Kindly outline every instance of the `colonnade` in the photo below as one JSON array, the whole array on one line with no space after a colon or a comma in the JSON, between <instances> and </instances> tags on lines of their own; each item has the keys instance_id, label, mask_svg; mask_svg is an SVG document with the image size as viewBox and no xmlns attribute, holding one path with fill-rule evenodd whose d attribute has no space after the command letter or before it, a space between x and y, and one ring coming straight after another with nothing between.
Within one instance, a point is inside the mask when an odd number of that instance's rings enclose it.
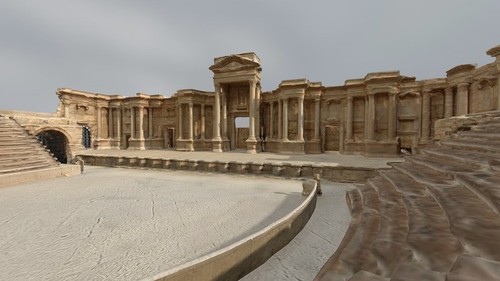
<instances>
[{"instance_id":1,"label":"colonnade","mask_svg":"<svg viewBox=\"0 0 500 281\"><path fill-rule=\"evenodd\" d=\"M123 120L122 107L114 106L116 107L109 107L97 106L97 122L96 130L97 128L96 137L99 139L108 139L120 141L122 136L122 128ZM144 119L144 110L148 110L148 119L147 138L151 140L154 136L153 117L153 107L137 106L129 106L130 114L130 139L145 140ZM102 127L103 118L102 114L103 108L107 109L108 114L107 119L107 138L104 134L104 131ZM138 124L139 130L136 129L136 124L138 120ZM138 135L135 134L138 130Z\"/></svg>"},{"instance_id":2,"label":"colonnade","mask_svg":"<svg viewBox=\"0 0 500 281\"><path fill-rule=\"evenodd\" d=\"M191 102L181 102L177 104L178 118L178 134L177 139L180 141L186 140L189 141L194 141L194 109L195 103ZM205 129L206 125L205 110L206 104L200 102L200 119L201 123L200 126L200 139L205 141ZM182 133L184 132L183 115L182 113L185 106L189 107L188 108L187 122L188 126L188 135L186 139Z\"/></svg>"},{"instance_id":3,"label":"colonnade","mask_svg":"<svg viewBox=\"0 0 500 281\"><path fill-rule=\"evenodd\" d=\"M269 103L270 107L269 139L274 140L289 141L289 116L288 118L289 110L289 101L292 97L284 97L275 102L273 101ZM297 135L294 141L304 141L304 97L297 97ZM314 120L314 133L313 140L320 140L320 98L313 99L315 103ZM277 132L274 131L274 113L277 102L278 106Z\"/></svg>"}]
</instances>

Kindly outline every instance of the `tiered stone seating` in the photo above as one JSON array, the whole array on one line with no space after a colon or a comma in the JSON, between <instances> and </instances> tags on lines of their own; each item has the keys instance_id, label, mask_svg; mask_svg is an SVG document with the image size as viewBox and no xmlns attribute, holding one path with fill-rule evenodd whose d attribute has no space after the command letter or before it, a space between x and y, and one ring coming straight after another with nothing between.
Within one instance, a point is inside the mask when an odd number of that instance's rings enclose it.
<instances>
[{"instance_id":1,"label":"tiered stone seating","mask_svg":"<svg viewBox=\"0 0 500 281\"><path fill-rule=\"evenodd\" d=\"M500 280L500 112L491 112L484 115L483 121L457 132L453 138L419 150L417 155L407 157L405 163L393 163L393 169L380 171L379 175L347 194L352 216L351 226L340 247L317 275L316 280L473 280Z\"/></svg>"},{"instance_id":2,"label":"tiered stone seating","mask_svg":"<svg viewBox=\"0 0 500 281\"><path fill-rule=\"evenodd\" d=\"M57 161L38 143L35 137L31 136L19 125L15 121L0 115L0 174L4 174L53 167L59 165Z\"/></svg>"}]
</instances>

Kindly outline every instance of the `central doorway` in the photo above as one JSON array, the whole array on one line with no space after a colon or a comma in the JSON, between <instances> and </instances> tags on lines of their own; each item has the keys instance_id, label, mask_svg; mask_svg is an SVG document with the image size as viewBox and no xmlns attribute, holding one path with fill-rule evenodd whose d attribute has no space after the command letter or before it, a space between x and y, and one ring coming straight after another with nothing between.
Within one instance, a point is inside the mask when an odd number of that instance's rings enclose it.
<instances>
[{"instance_id":1,"label":"central doorway","mask_svg":"<svg viewBox=\"0 0 500 281\"><path fill-rule=\"evenodd\" d=\"M235 126L235 137L234 135L235 143L232 149L245 149L247 148L246 141L248 139L249 135L249 117L236 117L234 122Z\"/></svg>"}]
</instances>

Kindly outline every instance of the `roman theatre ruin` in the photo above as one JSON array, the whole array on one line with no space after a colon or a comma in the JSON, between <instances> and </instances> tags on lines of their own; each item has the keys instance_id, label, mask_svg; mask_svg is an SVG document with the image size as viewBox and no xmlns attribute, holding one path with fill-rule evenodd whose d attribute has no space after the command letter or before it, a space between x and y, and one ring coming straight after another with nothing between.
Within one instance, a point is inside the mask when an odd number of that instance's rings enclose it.
<instances>
[{"instance_id":1,"label":"roman theatre ruin","mask_svg":"<svg viewBox=\"0 0 500 281\"><path fill-rule=\"evenodd\" d=\"M318 174L324 182L325 195L319 200L315 191L300 201L300 207L280 220L245 240L169 271L150 277L145 280L235 280L255 269L295 237L308 221L316 207L328 204L329 187L348 181L350 187L344 189L350 221L341 241L314 274L317 280L500 280L500 44L486 51L494 60L486 65L464 64L451 67L442 77L422 80L393 71L367 73L366 77L347 80L343 85L329 86L303 79L283 80L274 90L263 91L261 87L261 61L254 52L217 57L209 68L213 75L214 90L181 89L169 96L139 93L134 96L109 95L66 88L56 89L59 103L55 114L0 110L0 187L22 182L28 178L35 179L80 173L79 167L60 164L76 162L99 166L174 170L236 174L242 177L269 177L307 180ZM43 171L36 175L25 176L32 171Z\"/></svg>"}]
</instances>

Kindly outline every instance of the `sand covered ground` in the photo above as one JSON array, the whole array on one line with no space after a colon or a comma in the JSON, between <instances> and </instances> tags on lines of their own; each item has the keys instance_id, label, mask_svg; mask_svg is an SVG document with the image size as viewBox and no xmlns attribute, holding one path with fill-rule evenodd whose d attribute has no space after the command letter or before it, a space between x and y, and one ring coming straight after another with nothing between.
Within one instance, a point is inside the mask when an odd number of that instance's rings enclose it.
<instances>
[{"instance_id":1,"label":"sand covered ground","mask_svg":"<svg viewBox=\"0 0 500 281\"><path fill-rule=\"evenodd\" d=\"M175 171L161 171L92 167L87 167L83 175L9 187L0 188L0 280L136 280L173 267L223 247L261 229L297 207L305 199L301 195L301 182L297 180Z\"/></svg>"}]
</instances>

